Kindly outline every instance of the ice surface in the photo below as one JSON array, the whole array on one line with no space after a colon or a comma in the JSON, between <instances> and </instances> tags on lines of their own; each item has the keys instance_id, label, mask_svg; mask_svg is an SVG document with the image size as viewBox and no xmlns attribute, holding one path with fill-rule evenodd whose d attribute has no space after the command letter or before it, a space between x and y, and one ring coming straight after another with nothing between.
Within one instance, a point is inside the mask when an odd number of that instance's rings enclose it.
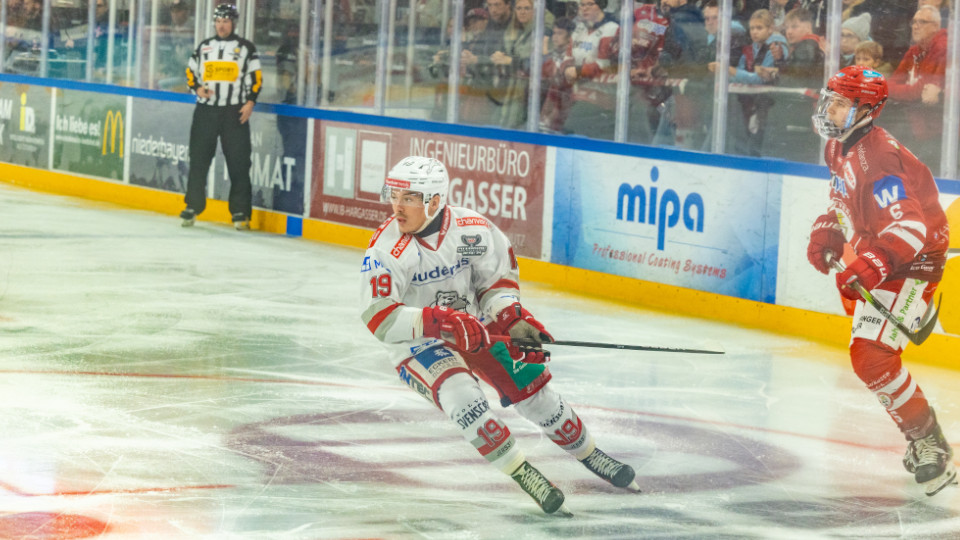
<instances>
[{"instance_id":1,"label":"ice surface","mask_svg":"<svg viewBox=\"0 0 960 540\"><path fill-rule=\"evenodd\" d=\"M0 538L188 538L261 539L704 538L960 538L959 489L952 487L929 499L899 464L905 443L885 412L850 370L845 351L777 335L567 294L551 288L524 282L525 303L559 338L678 347L723 347L728 354L715 356L554 347L553 384L577 409L606 452L635 466L643 494L629 494L600 482L510 409L501 412L530 460L565 491L573 519L544 516L516 485L478 456L443 415L401 384L355 309L361 251L204 223L184 230L176 218L0 186L0 411ZM936 407L948 438L960 443L960 375L913 364L911 371Z\"/></svg>"}]
</instances>

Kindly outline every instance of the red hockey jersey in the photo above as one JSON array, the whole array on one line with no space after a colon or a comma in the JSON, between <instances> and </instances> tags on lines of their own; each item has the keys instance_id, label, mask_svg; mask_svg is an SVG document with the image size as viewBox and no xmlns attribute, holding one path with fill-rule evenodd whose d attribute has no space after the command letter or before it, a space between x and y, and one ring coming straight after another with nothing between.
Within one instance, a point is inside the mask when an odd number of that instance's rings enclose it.
<instances>
[{"instance_id":1,"label":"red hockey jersey","mask_svg":"<svg viewBox=\"0 0 960 540\"><path fill-rule=\"evenodd\" d=\"M878 248L888 255L893 266L890 279L909 277L935 282L941 279L949 241L949 230L945 214L939 201L939 193L930 169L884 129L874 127L843 155L841 141L833 139L826 144L825 159L832 175L830 212L834 212L856 253Z\"/></svg>"}]
</instances>

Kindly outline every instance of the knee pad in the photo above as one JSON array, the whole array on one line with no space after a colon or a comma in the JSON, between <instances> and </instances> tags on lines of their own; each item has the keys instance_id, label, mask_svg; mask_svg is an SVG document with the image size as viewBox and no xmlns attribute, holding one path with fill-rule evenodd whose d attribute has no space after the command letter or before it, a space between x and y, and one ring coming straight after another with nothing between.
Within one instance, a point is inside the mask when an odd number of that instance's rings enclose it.
<instances>
[{"instance_id":1,"label":"knee pad","mask_svg":"<svg viewBox=\"0 0 960 540\"><path fill-rule=\"evenodd\" d=\"M862 339L854 339L850 347L851 362L855 373L867 386L871 391L875 391L891 382L902 369L902 361L899 354L891 348L874 341Z\"/></svg>"},{"instance_id":2,"label":"knee pad","mask_svg":"<svg viewBox=\"0 0 960 540\"><path fill-rule=\"evenodd\" d=\"M442 409L437 394L441 385L451 376L460 373L464 374L469 373L469 369L461 356L445 347L436 347L420 352L414 356L403 361L396 368L401 380L416 392Z\"/></svg>"}]
</instances>

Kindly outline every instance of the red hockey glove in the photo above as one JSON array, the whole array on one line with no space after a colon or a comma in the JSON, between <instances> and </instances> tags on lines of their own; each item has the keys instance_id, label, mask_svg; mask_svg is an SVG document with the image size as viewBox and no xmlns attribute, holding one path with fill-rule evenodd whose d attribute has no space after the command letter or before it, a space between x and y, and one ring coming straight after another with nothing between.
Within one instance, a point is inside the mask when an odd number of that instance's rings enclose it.
<instances>
[{"instance_id":1,"label":"red hockey glove","mask_svg":"<svg viewBox=\"0 0 960 540\"><path fill-rule=\"evenodd\" d=\"M838 273L836 277L837 286L842 296L850 300L859 300L861 295L850 286L855 280L866 290L871 290L884 281L890 275L890 264L886 256L881 251L867 251L862 254L842 272Z\"/></svg>"},{"instance_id":2,"label":"red hockey glove","mask_svg":"<svg viewBox=\"0 0 960 540\"><path fill-rule=\"evenodd\" d=\"M834 214L825 214L817 218L812 227L807 253L809 262L820 272L824 274L829 274L830 266L826 260L827 252L832 253L834 257L842 256L845 239L841 227Z\"/></svg>"},{"instance_id":3,"label":"red hockey glove","mask_svg":"<svg viewBox=\"0 0 960 540\"><path fill-rule=\"evenodd\" d=\"M509 348L520 352L524 354L523 361L529 363L542 363L549 361L550 353L542 349L541 344L553 342L554 338L546 331L545 327L517 302L500 311L496 319L499 327L508 332L511 338L527 340L532 341L532 345L511 344Z\"/></svg>"},{"instance_id":4,"label":"red hockey glove","mask_svg":"<svg viewBox=\"0 0 960 540\"><path fill-rule=\"evenodd\" d=\"M440 306L423 308L423 333L425 337L439 338L453 345L459 350L470 353L475 353L490 346L491 342L487 329L476 317L467 313Z\"/></svg>"}]
</instances>

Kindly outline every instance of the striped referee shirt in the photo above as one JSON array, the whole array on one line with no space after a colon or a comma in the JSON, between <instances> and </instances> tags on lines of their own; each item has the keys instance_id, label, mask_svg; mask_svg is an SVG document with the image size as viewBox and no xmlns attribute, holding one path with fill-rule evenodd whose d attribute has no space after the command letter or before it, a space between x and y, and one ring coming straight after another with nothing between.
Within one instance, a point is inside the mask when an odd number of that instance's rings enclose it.
<instances>
[{"instance_id":1,"label":"striped referee shirt","mask_svg":"<svg viewBox=\"0 0 960 540\"><path fill-rule=\"evenodd\" d=\"M186 70L187 82L190 88L195 91L204 84L215 93L212 97L205 99L198 96L197 103L216 106L241 105L248 101L256 101L262 86L262 72L258 54L253 43L232 33L228 38L211 37L201 42L191 57Z\"/></svg>"}]
</instances>

